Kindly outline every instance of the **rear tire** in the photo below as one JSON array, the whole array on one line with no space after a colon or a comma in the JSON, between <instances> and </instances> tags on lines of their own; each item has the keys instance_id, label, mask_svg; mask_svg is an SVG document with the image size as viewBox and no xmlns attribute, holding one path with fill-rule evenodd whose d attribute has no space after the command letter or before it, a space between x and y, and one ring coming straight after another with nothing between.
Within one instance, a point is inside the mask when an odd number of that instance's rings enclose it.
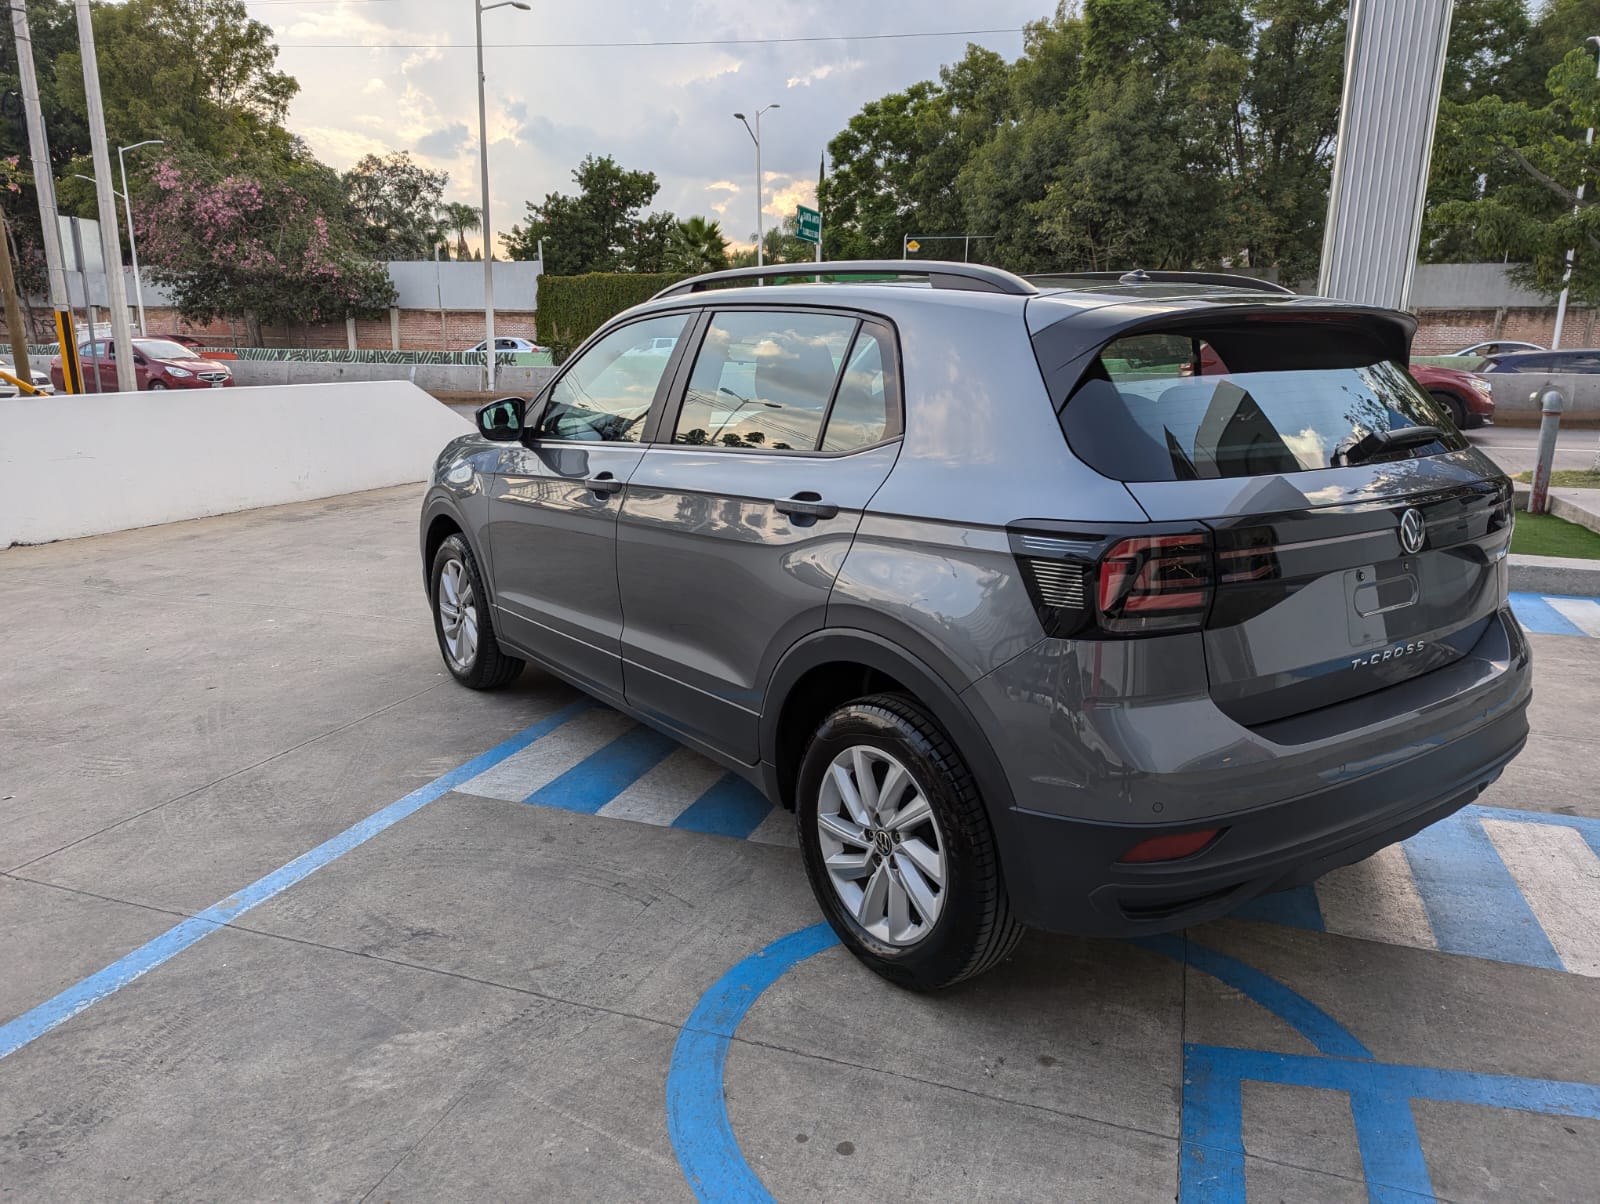
<instances>
[{"instance_id":1,"label":"rear tire","mask_svg":"<svg viewBox=\"0 0 1600 1204\"><path fill-rule=\"evenodd\" d=\"M862 698L835 709L820 725L802 759L796 791L799 838L808 877L823 913L842 943L870 969L899 986L918 991L938 990L991 969L1013 949L1025 929L1011 914L992 827L972 774L950 741L918 703L904 695L886 694Z\"/></svg>"},{"instance_id":2,"label":"rear tire","mask_svg":"<svg viewBox=\"0 0 1600 1204\"><path fill-rule=\"evenodd\" d=\"M1458 429L1463 431L1469 429L1470 419L1465 406L1461 400L1454 395L1443 391L1431 391L1431 396L1450 413L1453 421Z\"/></svg>"},{"instance_id":3,"label":"rear tire","mask_svg":"<svg viewBox=\"0 0 1600 1204\"><path fill-rule=\"evenodd\" d=\"M485 691L502 688L518 678L525 666L525 661L501 653L490 621L486 591L472 551L463 537L453 534L443 541L430 567L429 592L435 630L443 661L454 678L468 688Z\"/></svg>"}]
</instances>

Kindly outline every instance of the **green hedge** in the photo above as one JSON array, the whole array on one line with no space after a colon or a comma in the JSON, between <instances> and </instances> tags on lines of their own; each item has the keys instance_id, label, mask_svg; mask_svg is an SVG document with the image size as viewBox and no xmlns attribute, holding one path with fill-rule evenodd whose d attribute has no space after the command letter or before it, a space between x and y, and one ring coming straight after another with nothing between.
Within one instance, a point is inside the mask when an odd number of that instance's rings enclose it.
<instances>
[{"instance_id":1,"label":"green hedge","mask_svg":"<svg viewBox=\"0 0 1600 1204\"><path fill-rule=\"evenodd\" d=\"M662 273L591 273L571 276L543 275L539 277L537 322L540 340L551 347L555 362L559 363L601 325L615 315L648 299L664 288L685 278L681 275Z\"/></svg>"}]
</instances>

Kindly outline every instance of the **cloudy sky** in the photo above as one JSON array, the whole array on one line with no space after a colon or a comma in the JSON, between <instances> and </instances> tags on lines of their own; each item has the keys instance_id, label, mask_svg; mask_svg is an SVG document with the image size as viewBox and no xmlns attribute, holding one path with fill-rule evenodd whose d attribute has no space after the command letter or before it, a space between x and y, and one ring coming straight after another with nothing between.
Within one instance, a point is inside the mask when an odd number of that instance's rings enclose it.
<instances>
[{"instance_id":1,"label":"cloudy sky","mask_svg":"<svg viewBox=\"0 0 1600 1204\"><path fill-rule=\"evenodd\" d=\"M533 12L503 8L484 15L493 216L497 232L523 218L527 200L572 190L571 171L586 153L611 154L624 168L653 170L662 184L655 208L719 217L730 240L747 240L755 229L754 147L733 113L779 103L762 121L767 223L813 200L820 155L828 141L866 101L935 75L972 40L1014 59L1021 50L1021 25L1054 10L1053 0L772 0L764 5L720 0L648 3L619 0L532 0ZM473 0L246 0L251 15L276 30L282 66L302 84L289 121L324 161L344 170L367 152L407 151L450 174L448 198L477 204L477 122L474 71ZM595 45L595 43L715 42L701 45ZM952 36L862 37L984 30Z\"/></svg>"}]
</instances>

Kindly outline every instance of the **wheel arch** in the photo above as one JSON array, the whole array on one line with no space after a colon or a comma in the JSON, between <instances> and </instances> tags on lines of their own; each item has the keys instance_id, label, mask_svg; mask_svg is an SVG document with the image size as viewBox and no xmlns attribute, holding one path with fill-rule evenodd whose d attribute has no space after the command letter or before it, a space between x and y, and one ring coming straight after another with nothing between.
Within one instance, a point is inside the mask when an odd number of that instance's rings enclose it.
<instances>
[{"instance_id":1,"label":"wheel arch","mask_svg":"<svg viewBox=\"0 0 1600 1204\"><path fill-rule=\"evenodd\" d=\"M879 692L903 692L915 698L951 739L975 777L996 827L1013 803L1010 788L998 758L981 727L954 687L923 660L880 635L855 629L828 628L798 641L779 661L766 690L760 723L760 750L769 798L793 811L797 768L817 724L829 711L852 698Z\"/></svg>"}]
</instances>

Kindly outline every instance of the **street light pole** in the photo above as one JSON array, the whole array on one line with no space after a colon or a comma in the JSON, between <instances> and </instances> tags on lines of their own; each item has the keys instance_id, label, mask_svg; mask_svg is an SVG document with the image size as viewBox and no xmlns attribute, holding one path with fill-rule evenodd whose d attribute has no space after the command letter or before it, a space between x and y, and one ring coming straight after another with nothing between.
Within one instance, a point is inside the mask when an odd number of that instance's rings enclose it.
<instances>
[{"instance_id":1,"label":"street light pole","mask_svg":"<svg viewBox=\"0 0 1600 1204\"><path fill-rule=\"evenodd\" d=\"M135 287L139 329L141 336L148 336L145 307L142 289L142 278L138 259L133 215L131 209L131 197L127 183L125 155L127 151L147 146L165 145L164 140L152 139L125 146L118 146L118 153L122 186L122 196L126 214Z\"/></svg>"},{"instance_id":2,"label":"street light pole","mask_svg":"<svg viewBox=\"0 0 1600 1204\"><path fill-rule=\"evenodd\" d=\"M1566 255L1562 289L1559 296L1557 312L1552 340L1552 350L1560 350L1569 293L1570 281L1573 274L1575 259L1575 248L1569 248ZM1576 192L1574 211L1575 218L1580 212L1585 191L1584 181L1580 180ZM1600 52L1600 36L1593 36L1586 39L1586 44ZM1586 147L1593 147L1595 128L1589 127L1586 134ZM1600 81L1600 54L1597 54L1596 77Z\"/></svg>"},{"instance_id":3,"label":"street light pole","mask_svg":"<svg viewBox=\"0 0 1600 1204\"><path fill-rule=\"evenodd\" d=\"M493 392L495 385L496 353L495 348L493 268L486 110L483 26L483 13L499 8L510 7L531 12L531 6L521 0L504 0L486 5L480 0L475 0L478 106L479 110L480 159L484 279L486 384L488 391Z\"/></svg>"},{"instance_id":4,"label":"street light pole","mask_svg":"<svg viewBox=\"0 0 1600 1204\"><path fill-rule=\"evenodd\" d=\"M115 202L112 192L110 159L91 12L89 0L76 0L76 11L88 123L94 167L103 258L106 272L108 306L111 311L112 341L116 357L117 391L134 392L137 384L126 302L126 291L121 269L121 253Z\"/></svg>"},{"instance_id":5,"label":"street light pole","mask_svg":"<svg viewBox=\"0 0 1600 1204\"><path fill-rule=\"evenodd\" d=\"M763 113L782 106L777 103L773 103L755 111L754 128L742 112L733 115L744 124L754 143L756 156L757 240L757 266L764 265L763 183L760 130L760 121Z\"/></svg>"}]
</instances>

